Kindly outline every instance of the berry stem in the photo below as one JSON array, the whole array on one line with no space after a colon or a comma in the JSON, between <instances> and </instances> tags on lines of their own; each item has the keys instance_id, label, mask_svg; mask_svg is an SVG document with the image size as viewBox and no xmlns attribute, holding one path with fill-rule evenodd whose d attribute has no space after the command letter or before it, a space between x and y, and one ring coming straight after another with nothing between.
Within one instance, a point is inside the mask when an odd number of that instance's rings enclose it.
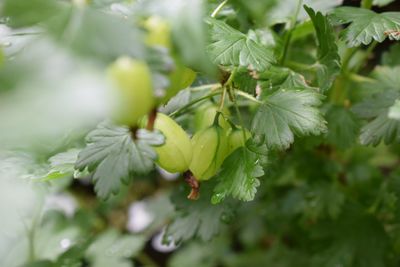
<instances>
[{"instance_id":1,"label":"berry stem","mask_svg":"<svg viewBox=\"0 0 400 267\"><path fill-rule=\"evenodd\" d=\"M218 91L211 92L211 93L202 97L196 99L182 107L173 112L168 115L173 118L174 118L178 117L183 114L186 113L187 109L188 109L199 102L209 99L217 95L221 94L221 91L218 90Z\"/></svg>"},{"instance_id":2,"label":"berry stem","mask_svg":"<svg viewBox=\"0 0 400 267\"><path fill-rule=\"evenodd\" d=\"M227 122L231 125L229 126L233 129L231 130L238 130L238 129L234 123L229 119L227 119Z\"/></svg>"},{"instance_id":3,"label":"berry stem","mask_svg":"<svg viewBox=\"0 0 400 267\"><path fill-rule=\"evenodd\" d=\"M253 96L245 92L239 90L235 90L237 96L238 95L249 100L258 104L261 104L264 103ZM235 100L234 102L236 102Z\"/></svg>"},{"instance_id":4,"label":"berry stem","mask_svg":"<svg viewBox=\"0 0 400 267\"><path fill-rule=\"evenodd\" d=\"M224 106L226 93L227 90L226 87L223 87L222 95L220 100L219 107L219 112L222 112Z\"/></svg>"},{"instance_id":5,"label":"berry stem","mask_svg":"<svg viewBox=\"0 0 400 267\"><path fill-rule=\"evenodd\" d=\"M219 126L219 116L222 114L221 111L217 111L214 118L213 125L214 126Z\"/></svg>"}]
</instances>

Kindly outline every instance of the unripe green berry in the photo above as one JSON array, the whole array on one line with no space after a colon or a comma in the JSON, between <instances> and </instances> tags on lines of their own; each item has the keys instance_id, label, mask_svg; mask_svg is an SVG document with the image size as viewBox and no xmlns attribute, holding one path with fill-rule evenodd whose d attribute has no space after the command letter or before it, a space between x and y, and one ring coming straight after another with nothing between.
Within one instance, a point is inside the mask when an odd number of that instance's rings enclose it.
<instances>
[{"instance_id":1,"label":"unripe green berry","mask_svg":"<svg viewBox=\"0 0 400 267\"><path fill-rule=\"evenodd\" d=\"M196 73L192 70L184 65L177 57L173 56L175 64L175 67L168 76L170 84L165 90L165 95L158 99L158 104L165 104L182 89L186 88L192 84L196 77ZM151 46L159 46L164 47L170 50L172 49L171 32L171 28L169 22L161 17L155 16L150 16L144 23L144 28L148 31L144 41Z\"/></svg>"},{"instance_id":2,"label":"unripe green berry","mask_svg":"<svg viewBox=\"0 0 400 267\"><path fill-rule=\"evenodd\" d=\"M144 21L144 28L148 31L147 34L145 38L145 42L149 45L161 46L166 48L171 49L171 29L170 25L167 20L161 17L157 16L152 16L150 17Z\"/></svg>"},{"instance_id":3,"label":"unripe green berry","mask_svg":"<svg viewBox=\"0 0 400 267\"><path fill-rule=\"evenodd\" d=\"M198 131L206 129L212 125L215 117L218 111L218 106L215 105L210 102L206 102L197 109L195 113L194 119L195 129ZM228 130L230 127L229 123L227 122L223 116L219 116L218 122L220 126L226 130ZM222 112L224 116L229 116L229 113L230 114L228 109L224 108Z\"/></svg>"},{"instance_id":4,"label":"unripe green berry","mask_svg":"<svg viewBox=\"0 0 400 267\"><path fill-rule=\"evenodd\" d=\"M192 159L192 146L190 138L187 134L173 119L166 115L162 113L157 113L154 125L154 129L156 129L162 132L165 138L165 143L160 146L155 146L154 148L158 156L157 160L157 164L164 169L171 173L182 172L188 170ZM147 124L147 118L141 124L143 126Z\"/></svg>"},{"instance_id":5,"label":"unripe green berry","mask_svg":"<svg viewBox=\"0 0 400 267\"><path fill-rule=\"evenodd\" d=\"M243 133L243 130L240 128L234 128L236 129L232 129L228 134L229 152L228 154L230 154L238 148L241 147L245 146L246 141L251 137L251 133L246 129L245 128Z\"/></svg>"},{"instance_id":6,"label":"unripe green berry","mask_svg":"<svg viewBox=\"0 0 400 267\"><path fill-rule=\"evenodd\" d=\"M150 69L145 62L126 57L121 57L112 64L108 69L108 75L113 84L114 88L113 93L112 112L111 117L115 123L134 127L138 124L138 119L149 113L153 108L155 103L154 101L153 92Z\"/></svg>"},{"instance_id":7,"label":"unripe green berry","mask_svg":"<svg viewBox=\"0 0 400 267\"><path fill-rule=\"evenodd\" d=\"M214 125L195 134L192 139L193 152L193 156L192 161L190 165L190 170L198 180L208 180L216 174L223 162L228 153L229 149L228 144L228 140L226 137L226 133L224 129L218 125Z\"/></svg>"}]
</instances>

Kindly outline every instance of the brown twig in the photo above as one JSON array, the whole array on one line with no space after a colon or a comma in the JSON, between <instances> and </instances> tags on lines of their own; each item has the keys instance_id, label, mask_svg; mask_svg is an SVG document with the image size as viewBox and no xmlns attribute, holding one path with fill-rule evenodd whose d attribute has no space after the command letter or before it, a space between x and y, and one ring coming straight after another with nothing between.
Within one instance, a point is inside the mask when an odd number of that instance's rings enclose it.
<instances>
[{"instance_id":1,"label":"brown twig","mask_svg":"<svg viewBox=\"0 0 400 267\"><path fill-rule=\"evenodd\" d=\"M154 126L157 115L157 109L155 108L151 110L148 116L148 120L146 129L150 131L153 131L154 130Z\"/></svg>"},{"instance_id":2,"label":"brown twig","mask_svg":"<svg viewBox=\"0 0 400 267\"><path fill-rule=\"evenodd\" d=\"M199 183L193 174L189 169L188 171L184 172L183 175L186 182L191 188L191 191L187 197L188 199L193 200L197 200L199 196L200 183L199 185Z\"/></svg>"}]
</instances>

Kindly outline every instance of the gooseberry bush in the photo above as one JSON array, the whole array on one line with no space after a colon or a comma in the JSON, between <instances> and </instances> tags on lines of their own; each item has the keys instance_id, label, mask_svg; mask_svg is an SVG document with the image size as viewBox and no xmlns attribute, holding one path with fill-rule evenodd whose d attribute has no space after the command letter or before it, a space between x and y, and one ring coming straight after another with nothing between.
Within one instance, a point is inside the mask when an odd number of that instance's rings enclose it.
<instances>
[{"instance_id":1,"label":"gooseberry bush","mask_svg":"<svg viewBox=\"0 0 400 267\"><path fill-rule=\"evenodd\" d=\"M400 46L400 2L392 0L262 0L0 0L0 265L10 267L102 266L125 267L133 266L208 267L272 266L281 267L379 267L400 265Z\"/></svg>"}]
</instances>

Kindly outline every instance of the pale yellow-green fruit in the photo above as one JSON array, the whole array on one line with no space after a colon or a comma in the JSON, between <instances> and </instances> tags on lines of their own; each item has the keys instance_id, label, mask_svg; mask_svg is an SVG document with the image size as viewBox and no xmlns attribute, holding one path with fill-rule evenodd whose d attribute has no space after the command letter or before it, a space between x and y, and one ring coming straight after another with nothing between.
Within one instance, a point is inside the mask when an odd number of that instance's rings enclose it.
<instances>
[{"instance_id":1,"label":"pale yellow-green fruit","mask_svg":"<svg viewBox=\"0 0 400 267\"><path fill-rule=\"evenodd\" d=\"M232 129L228 134L229 151L228 154L230 154L238 148L241 147L245 146L246 141L251 137L251 133L246 129L244 131L240 128L235 128L237 129Z\"/></svg>"},{"instance_id":2,"label":"pale yellow-green fruit","mask_svg":"<svg viewBox=\"0 0 400 267\"><path fill-rule=\"evenodd\" d=\"M154 107L155 103L153 93L152 83L150 70L146 62L141 61L126 57L121 57L111 64L108 70L108 76L112 82L115 89L112 95L113 99L112 106L112 112L111 117L115 123L130 126L136 126L138 122L138 119L149 113Z\"/></svg>"},{"instance_id":3,"label":"pale yellow-green fruit","mask_svg":"<svg viewBox=\"0 0 400 267\"><path fill-rule=\"evenodd\" d=\"M192 139L193 152L193 156L192 161L190 165L190 170L196 178L196 179L200 181L209 179L215 175L219 169L227 155L229 151L229 146L228 141L225 130L218 125L214 125L195 134Z\"/></svg>"},{"instance_id":4,"label":"pale yellow-green fruit","mask_svg":"<svg viewBox=\"0 0 400 267\"><path fill-rule=\"evenodd\" d=\"M166 48L171 49L171 27L168 21L158 16L152 16L150 17L144 21L144 27L147 31L147 33L145 37L145 40L146 44L150 45L161 46Z\"/></svg>"},{"instance_id":5,"label":"pale yellow-green fruit","mask_svg":"<svg viewBox=\"0 0 400 267\"><path fill-rule=\"evenodd\" d=\"M175 68L171 72L168 77L169 77L170 85L165 90L165 95L157 100L158 104L164 104L169 101L169 99L176 95L182 89L186 88L192 84L196 77L196 73L192 70L179 61L177 57L173 56L175 64ZM143 25L147 32L145 39L146 44L153 46L159 46L164 47L170 50L172 49L171 32L171 28L169 22L161 17L157 16L152 16L145 20Z\"/></svg>"},{"instance_id":6,"label":"pale yellow-green fruit","mask_svg":"<svg viewBox=\"0 0 400 267\"><path fill-rule=\"evenodd\" d=\"M217 112L218 112L218 106L215 105L210 102L206 102L197 109L195 113L194 119L195 129L198 131L205 129L211 126L212 125ZM223 116L219 116L219 120L218 122L220 126L226 130L228 130L230 127L229 123L225 120ZM230 113L228 109L224 108L222 111L223 115L229 117Z\"/></svg>"},{"instance_id":7,"label":"pale yellow-green fruit","mask_svg":"<svg viewBox=\"0 0 400 267\"><path fill-rule=\"evenodd\" d=\"M165 138L165 143L160 146L155 146L154 148L158 156L157 163L158 165L169 172L174 173L187 171L191 162L192 158L192 146L190 138L187 134L173 119L166 115L162 113L157 113L154 128L162 132ZM147 120L144 120L143 125L147 125Z\"/></svg>"}]
</instances>

